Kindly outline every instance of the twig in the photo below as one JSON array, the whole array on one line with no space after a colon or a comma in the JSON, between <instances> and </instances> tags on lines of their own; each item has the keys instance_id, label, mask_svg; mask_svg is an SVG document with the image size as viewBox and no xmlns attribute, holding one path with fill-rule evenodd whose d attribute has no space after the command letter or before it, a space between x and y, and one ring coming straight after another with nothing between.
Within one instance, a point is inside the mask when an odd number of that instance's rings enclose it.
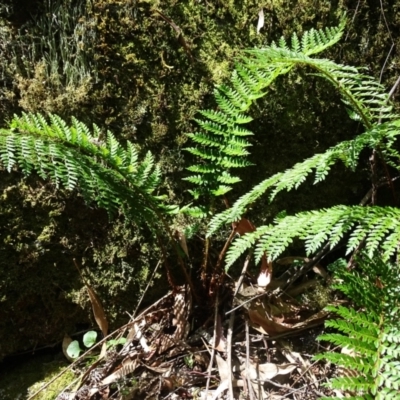
<instances>
[{"instance_id":1,"label":"twig","mask_svg":"<svg viewBox=\"0 0 400 400\"><path fill-rule=\"evenodd\" d=\"M229 325L227 335L227 358L228 370L229 378L228 376L229 393L230 399L234 399L233 387L232 368L232 343L233 331L235 315L234 310L231 314L229 321ZM247 256L237 285L234 293L234 297L236 296L240 288L248 268L252 253L252 250ZM231 236L226 243L231 242ZM232 234L231 235L233 238Z\"/></svg>"},{"instance_id":2,"label":"twig","mask_svg":"<svg viewBox=\"0 0 400 400\"><path fill-rule=\"evenodd\" d=\"M306 388L312 384L311 382L307 382L306 385L305 385L300 388L294 389L288 393L287 393L281 397L283 398L286 398L295 393L305 389ZM315 389L312 389L320 396L324 396L324 394L320 392ZM325 377L317 380L317 382L320 382L325 380Z\"/></svg>"},{"instance_id":3,"label":"twig","mask_svg":"<svg viewBox=\"0 0 400 400\"><path fill-rule=\"evenodd\" d=\"M150 277L147 285L136 307L131 317L132 319L135 317L138 310L147 292L149 287L152 282L159 267L161 263L161 260L159 260L155 268L152 273L151 277Z\"/></svg>"},{"instance_id":4,"label":"twig","mask_svg":"<svg viewBox=\"0 0 400 400\"><path fill-rule=\"evenodd\" d=\"M249 263L251 259L254 250L252 249L251 249L248 254L244 263L244 264L240 277L236 286L235 291L233 297L235 298L240 289L247 271ZM227 315L231 313L240 308L249 302L250 302L259 297L265 296L266 292L265 292L250 299L225 313L225 315Z\"/></svg>"},{"instance_id":5,"label":"twig","mask_svg":"<svg viewBox=\"0 0 400 400\"><path fill-rule=\"evenodd\" d=\"M215 267L215 271L219 271L220 269L221 264L228 249L236 233L236 232L233 228L230 234L230 235L225 243L225 244L218 257L218 259Z\"/></svg>"},{"instance_id":6,"label":"twig","mask_svg":"<svg viewBox=\"0 0 400 400\"><path fill-rule=\"evenodd\" d=\"M217 291L215 301L215 305L214 324L214 328L213 345L211 350L210 361L207 372L208 377L207 378L206 386L205 399L209 398L208 397L209 388L211 377L211 372L214 361L215 353L215 348L217 344L217 331L218 317L219 295L219 291Z\"/></svg>"},{"instance_id":7,"label":"twig","mask_svg":"<svg viewBox=\"0 0 400 400\"><path fill-rule=\"evenodd\" d=\"M400 83L400 76L399 76L389 93L389 98L391 98L393 96L394 92Z\"/></svg>"},{"instance_id":8,"label":"twig","mask_svg":"<svg viewBox=\"0 0 400 400\"><path fill-rule=\"evenodd\" d=\"M390 55L392 51L395 46L395 45L396 44L392 43L391 47L388 53L384 63L381 70L379 80L380 84L382 80L382 76L385 69L385 67L389 59Z\"/></svg>"},{"instance_id":9,"label":"twig","mask_svg":"<svg viewBox=\"0 0 400 400\"><path fill-rule=\"evenodd\" d=\"M183 35L181 28L175 24L172 20L160 11L157 9L155 9L155 12L165 21L174 29L177 34L177 38L179 42L188 56L191 63L195 62L194 61L193 55L192 55L190 47L186 41Z\"/></svg>"},{"instance_id":10,"label":"twig","mask_svg":"<svg viewBox=\"0 0 400 400\"><path fill-rule=\"evenodd\" d=\"M330 249L330 244L328 241L324 246L310 261L305 264L303 264L295 274L289 278L285 284L280 289L279 287L280 294L279 292L278 297L279 297L304 273L305 273L311 269L327 254L333 250L334 249Z\"/></svg>"},{"instance_id":11,"label":"twig","mask_svg":"<svg viewBox=\"0 0 400 400\"><path fill-rule=\"evenodd\" d=\"M230 399L234 399L233 387L232 366L232 345L233 329L234 325L235 313L233 312L230 317L227 335L227 353L228 375L228 385Z\"/></svg>"},{"instance_id":12,"label":"twig","mask_svg":"<svg viewBox=\"0 0 400 400\"><path fill-rule=\"evenodd\" d=\"M246 345L246 376L250 400L254 400L253 386L252 385L249 373L250 363L250 343L249 326L247 318L245 321Z\"/></svg>"},{"instance_id":13,"label":"twig","mask_svg":"<svg viewBox=\"0 0 400 400\"><path fill-rule=\"evenodd\" d=\"M357 3L357 5L352 19L351 24L353 24L360 4L360 0ZM350 33L350 29L349 29L344 40L345 41L347 41L348 37Z\"/></svg>"},{"instance_id":14,"label":"twig","mask_svg":"<svg viewBox=\"0 0 400 400\"><path fill-rule=\"evenodd\" d=\"M238 309L253 301L254 300L264 296L269 293L267 291L257 295L256 295L243 302L237 306L230 310L225 313L225 315L227 315L234 312Z\"/></svg>"}]
</instances>

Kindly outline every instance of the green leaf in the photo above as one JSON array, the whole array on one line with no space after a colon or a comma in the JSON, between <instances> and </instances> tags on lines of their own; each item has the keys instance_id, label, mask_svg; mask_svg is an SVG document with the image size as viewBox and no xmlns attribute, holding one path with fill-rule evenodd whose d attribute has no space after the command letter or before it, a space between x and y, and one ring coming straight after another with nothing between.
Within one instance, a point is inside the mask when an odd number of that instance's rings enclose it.
<instances>
[{"instance_id":1,"label":"green leaf","mask_svg":"<svg viewBox=\"0 0 400 400\"><path fill-rule=\"evenodd\" d=\"M88 348L92 347L96 342L97 336L97 332L95 331L87 331L83 337L83 341L84 345Z\"/></svg>"},{"instance_id":2,"label":"green leaf","mask_svg":"<svg viewBox=\"0 0 400 400\"><path fill-rule=\"evenodd\" d=\"M115 346L119 345L123 345L125 344L127 339L123 337L122 337L118 339L114 339L107 341L107 347Z\"/></svg>"},{"instance_id":3,"label":"green leaf","mask_svg":"<svg viewBox=\"0 0 400 400\"><path fill-rule=\"evenodd\" d=\"M69 357L74 358L72 359L78 358L80 354L83 350L81 349L78 341L77 340L73 340L69 345L66 351Z\"/></svg>"}]
</instances>

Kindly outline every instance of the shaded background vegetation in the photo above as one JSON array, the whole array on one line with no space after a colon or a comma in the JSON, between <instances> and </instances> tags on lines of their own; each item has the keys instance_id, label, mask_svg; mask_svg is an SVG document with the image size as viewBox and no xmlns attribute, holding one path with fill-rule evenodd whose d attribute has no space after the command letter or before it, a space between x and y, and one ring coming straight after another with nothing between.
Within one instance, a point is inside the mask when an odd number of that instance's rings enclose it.
<instances>
[{"instance_id":1,"label":"shaded background vegetation","mask_svg":"<svg viewBox=\"0 0 400 400\"><path fill-rule=\"evenodd\" d=\"M187 140L184 133L196 129L192 119L199 108L214 107L212 92L214 85L228 80L236 58L243 49L262 45L292 33L336 24L341 13L346 10L349 20L346 37L326 55L345 64L366 66L389 90L399 74L399 45L400 5L394 1L329 1L317 0L279 1L231 0L227 1L87 0L54 0L38 1L4 0L0 6L0 112L1 122L22 111L54 112L67 119L72 115L88 124L97 123L104 131L110 129L120 140L128 139L157 155L166 178L163 189L173 202L188 202L186 183L181 181L189 156L183 150ZM65 332L71 333L90 324L90 306L82 283L73 265L73 257L83 264L90 282L99 294L114 326L125 318L124 311L131 311L136 305L144 284L159 258L157 246L148 233L126 225L122 217L111 222L104 211L85 205L77 193L56 192L54 187L33 177L22 180L19 174L0 171L0 359L6 354L60 340ZM260 180L357 133L360 127L349 119L336 94L327 83L303 73L290 75L278 81L253 110L254 121L249 125L254 133L251 160L255 165L242 173L243 181L228 198L233 200ZM337 166L328 181L315 187L308 185L295 195L280 194L272 205L261 204L253 208L251 218L257 224L269 220L279 211L295 212L342 203L358 203L369 187L362 178L368 178L369 168L360 168L354 175ZM262 7L265 15L265 25L257 35L258 12ZM153 296L166 289L159 286L153 289Z\"/></svg>"}]
</instances>

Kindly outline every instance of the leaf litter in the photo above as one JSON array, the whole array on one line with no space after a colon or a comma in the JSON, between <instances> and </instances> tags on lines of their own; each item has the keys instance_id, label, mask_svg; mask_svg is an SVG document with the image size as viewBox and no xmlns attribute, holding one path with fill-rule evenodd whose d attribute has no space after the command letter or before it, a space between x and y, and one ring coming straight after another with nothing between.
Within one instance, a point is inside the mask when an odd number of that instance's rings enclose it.
<instances>
[{"instance_id":1,"label":"leaf litter","mask_svg":"<svg viewBox=\"0 0 400 400\"><path fill-rule=\"evenodd\" d=\"M265 269L271 276L270 282L265 286L257 285L258 278L249 276L245 267L240 280L236 284L226 283L220 288L222 301L217 304L215 325L210 318L200 318L192 304L192 295L188 285L178 286L119 329L107 336L95 346L108 349L88 367L84 357L74 361L73 365L76 373L80 375L79 383L74 387L68 388L58 395L57 400L158 399L248 399L252 400L275 399L315 399L330 393L321 385L331 372L320 363L312 363L312 357L319 349L315 339L322 329L322 324L327 315L323 308L317 309L301 299L303 294L312 292L320 281L328 278L327 272L320 266L306 276L300 277L292 288L282 291L291 269L285 269L286 279L272 279L272 266L262 264L261 275ZM96 307L92 304L100 330L104 330L106 318L98 297L91 296L95 301ZM124 345L106 346L107 339L126 338ZM242 232L252 228L245 220L238 229ZM283 266L298 260L283 260ZM199 327L196 320L202 320ZM64 347L69 340L67 335ZM210 385L206 391L207 380Z\"/></svg>"}]
</instances>

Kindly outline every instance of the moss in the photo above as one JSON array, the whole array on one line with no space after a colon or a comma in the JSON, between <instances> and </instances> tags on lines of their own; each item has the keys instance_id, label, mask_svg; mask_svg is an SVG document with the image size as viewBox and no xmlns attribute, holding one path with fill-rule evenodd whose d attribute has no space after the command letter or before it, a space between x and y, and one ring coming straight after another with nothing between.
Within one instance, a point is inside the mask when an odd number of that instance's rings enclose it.
<instances>
[{"instance_id":1,"label":"moss","mask_svg":"<svg viewBox=\"0 0 400 400\"><path fill-rule=\"evenodd\" d=\"M81 264L90 283L101 299L112 329L118 323L127 321L125 311L134 309L143 289L149 271L157 261L155 250L142 244L149 240L135 228L127 225L123 219L111 221L104 211L85 206L80 198L70 197L67 193L57 192L53 187L33 178L15 185L10 184L14 177L4 174L0 185L5 189L0 200L0 224L5 227L0 234L0 291L2 295L0 313L0 358L17 350L28 349L61 340L65 332L73 334L79 326L96 327L92 317L89 299L73 263L75 257Z\"/></svg>"},{"instance_id":2,"label":"moss","mask_svg":"<svg viewBox=\"0 0 400 400\"><path fill-rule=\"evenodd\" d=\"M48 75L44 61L40 61L34 67L34 74L32 78L26 78L20 75L16 75L16 83L21 97L18 104L26 111L31 112L35 112L39 111L49 113L65 113L67 109L69 114L75 114L83 104L88 103L88 97L91 87L91 82L89 77L78 83L64 86L60 83L58 79L53 79Z\"/></svg>"},{"instance_id":3,"label":"moss","mask_svg":"<svg viewBox=\"0 0 400 400\"><path fill-rule=\"evenodd\" d=\"M23 399L28 397L37 391L57 375L69 365L66 361L54 360L54 357L49 355L26 356L24 360L8 360L0 367L2 378L0 385L0 396L2 400L10 400ZM34 398L40 400L54 400L63 389L65 388L76 378L73 372L68 371L52 383L44 390Z\"/></svg>"}]
</instances>

